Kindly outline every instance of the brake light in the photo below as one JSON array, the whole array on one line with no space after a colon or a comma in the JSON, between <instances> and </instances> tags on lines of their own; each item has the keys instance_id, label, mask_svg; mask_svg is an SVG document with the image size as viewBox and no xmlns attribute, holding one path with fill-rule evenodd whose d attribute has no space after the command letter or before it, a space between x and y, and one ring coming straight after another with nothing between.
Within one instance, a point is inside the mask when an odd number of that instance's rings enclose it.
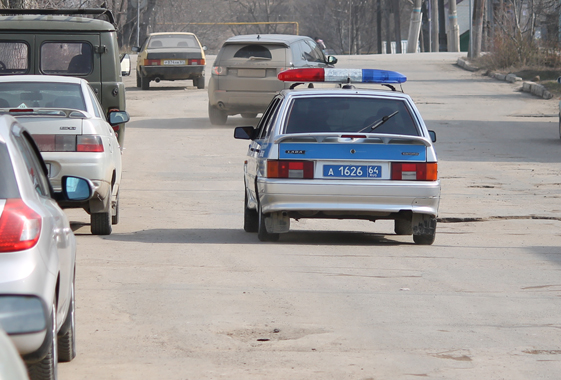
<instances>
[{"instance_id":1,"label":"brake light","mask_svg":"<svg viewBox=\"0 0 561 380\"><path fill-rule=\"evenodd\" d=\"M227 75L227 68L222 66L214 66L213 69L213 73L218 76Z\"/></svg>"},{"instance_id":2,"label":"brake light","mask_svg":"<svg viewBox=\"0 0 561 380\"><path fill-rule=\"evenodd\" d=\"M160 64L160 60L158 59L145 59L144 62L144 66L159 66Z\"/></svg>"},{"instance_id":3,"label":"brake light","mask_svg":"<svg viewBox=\"0 0 561 380\"><path fill-rule=\"evenodd\" d=\"M103 152L104 150L102 141L101 136L95 135L82 135L77 137L77 152Z\"/></svg>"},{"instance_id":4,"label":"brake light","mask_svg":"<svg viewBox=\"0 0 561 380\"><path fill-rule=\"evenodd\" d=\"M54 135L38 134L34 134L33 137L39 148L41 152L76 152L76 135Z\"/></svg>"},{"instance_id":5,"label":"brake light","mask_svg":"<svg viewBox=\"0 0 561 380\"><path fill-rule=\"evenodd\" d=\"M205 59L189 59L188 61L188 65L205 65Z\"/></svg>"},{"instance_id":6,"label":"brake light","mask_svg":"<svg viewBox=\"0 0 561 380\"><path fill-rule=\"evenodd\" d=\"M293 82L321 82L344 83L376 83L380 84L384 83L391 84L395 84L404 83L407 79L405 75L394 71L371 69L346 69L324 68L301 68L284 71L278 74L278 79L282 81Z\"/></svg>"},{"instance_id":7,"label":"brake light","mask_svg":"<svg viewBox=\"0 0 561 380\"><path fill-rule=\"evenodd\" d=\"M303 161L271 160L267 160L267 178L283 178L306 179L314 179L314 161Z\"/></svg>"},{"instance_id":8,"label":"brake light","mask_svg":"<svg viewBox=\"0 0 561 380\"><path fill-rule=\"evenodd\" d=\"M438 178L437 163L391 163L391 180L432 181L436 181Z\"/></svg>"},{"instance_id":9,"label":"brake light","mask_svg":"<svg viewBox=\"0 0 561 380\"><path fill-rule=\"evenodd\" d=\"M41 216L24 203L22 199L7 199L3 210L0 215L0 252L9 252L25 250L35 246L39 238L41 230Z\"/></svg>"}]
</instances>

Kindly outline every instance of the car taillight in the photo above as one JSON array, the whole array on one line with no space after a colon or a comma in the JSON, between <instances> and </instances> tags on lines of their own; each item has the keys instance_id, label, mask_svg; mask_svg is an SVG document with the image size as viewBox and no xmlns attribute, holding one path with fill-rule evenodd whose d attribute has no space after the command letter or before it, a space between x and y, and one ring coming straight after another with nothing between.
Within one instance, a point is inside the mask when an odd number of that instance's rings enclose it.
<instances>
[{"instance_id":1,"label":"car taillight","mask_svg":"<svg viewBox=\"0 0 561 380\"><path fill-rule=\"evenodd\" d=\"M144 66L156 66L160 65L160 60L158 59L145 59L144 62Z\"/></svg>"},{"instance_id":2,"label":"car taillight","mask_svg":"<svg viewBox=\"0 0 561 380\"><path fill-rule=\"evenodd\" d=\"M188 65L205 65L205 60L203 59L189 59L188 61Z\"/></svg>"},{"instance_id":3,"label":"car taillight","mask_svg":"<svg viewBox=\"0 0 561 380\"><path fill-rule=\"evenodd\" d=\"M267 160L267 178L283 178L306 179L314 179L314 161L296 161L278 160Z\"/></svg>"},{"instance_id":4,"label":"car taillight","mask_svg":"<svg viewBox=\"0 0 561 380\"><path fill-rule=\"evenodd\" d=\"M218 76L227 75L227 68L222 66L214 66L213 69L213 73Z\"/></svg>"},{"instance_id":5,"label":"car taillight","mask_svg":"<svg viewBox=\"0 0 561 380\"><path fill-rule=\"evenodd\" d=\"M39 148L41 152L76 152L76 135L54 135L38 134L34 134L33 137Z\"/></svg>"},{"instance_id":6,"label":"car taillight","mask_svg":"<svg viewBox=\"0 0 561 380\"><path fill-rule=\"evenodd\" d=\"M103 152L104 150L102 141L101 136L95 135L82 135L77 137L77 152Z\"/></svg>"},{"instance_id":7,"label":"car taillight","mask_svg":"<svg viewBox=\"0 0 561 380\"><path fill-rule=\"evenodd\" d=\"M0 252L9 252L25 250L35 246L39 238L41 230L41 217L20 199L7 199L0 217Z\"/></svg>"},{"instance_id":8,"label":"car taillight","mask_svg":"<svg viewBox=\"0 0 561 380\"><path fill-rule=\"evenodd\" d=\"M438 177L437 163L391 163L391 180L432 181L436 181Z\"/></svg>"}]
</instances>

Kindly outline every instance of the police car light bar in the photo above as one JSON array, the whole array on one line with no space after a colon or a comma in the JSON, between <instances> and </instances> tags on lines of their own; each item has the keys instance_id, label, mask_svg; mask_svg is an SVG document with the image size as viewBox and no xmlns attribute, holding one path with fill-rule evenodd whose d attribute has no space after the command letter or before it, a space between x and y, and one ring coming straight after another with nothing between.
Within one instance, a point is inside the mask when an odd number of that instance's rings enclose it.
<instances>
[{"instance_id":1,"label":"police car light bar","mask_svg":"<svg viewBox=\"0 0 561 380\"><path fill-rule=\"evenodd\" d=\"M323 82L346 83L365 83L388 84L398 84L403 83L407 80L406 76L398 72L374 69L347 69L325 68L303 68L299 69L292 69L281 72L277 75L279 80L287 82Z\"/></svg>"}]
</instances>

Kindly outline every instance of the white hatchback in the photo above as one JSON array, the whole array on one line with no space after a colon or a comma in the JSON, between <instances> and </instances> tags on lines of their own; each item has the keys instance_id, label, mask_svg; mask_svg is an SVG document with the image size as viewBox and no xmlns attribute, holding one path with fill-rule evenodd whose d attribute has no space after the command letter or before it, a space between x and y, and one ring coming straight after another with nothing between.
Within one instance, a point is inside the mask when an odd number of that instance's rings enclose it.
<instances>
[{"instance_id":1,"label":"white hatchback","mask_svg":"<svg viewBox=\"0 0 561 380\"><path fill-rule=\"evenodd\" d=\"M49 170L49 178L56 192L61 189L61 177L68 175L84 177L92 181L94 185L94 195L91 200L81 203L62 204L63 207L82 208L90 214L92 235L109 235L112 231L112 225L119 222L119 192L122 168L121 163L121 150L112 126L127 122L130 116L124 111L116 111L110 112L107 120L93 90L84 79L68 77L41 75L17 75L0 77L0 111L8 112L17 118L31 133L38 145Z\"/></svg>"}]
</instances>

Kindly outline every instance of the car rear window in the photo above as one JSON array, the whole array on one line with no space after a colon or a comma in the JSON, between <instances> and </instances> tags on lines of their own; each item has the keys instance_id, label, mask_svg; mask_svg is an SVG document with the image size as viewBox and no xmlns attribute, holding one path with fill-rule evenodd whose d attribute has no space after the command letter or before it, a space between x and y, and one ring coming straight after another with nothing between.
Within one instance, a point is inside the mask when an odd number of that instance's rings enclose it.
<instances>
[{"instance_id":1,"label":"car rear window","mask_svg":"<svg viewBox=\"0 0 561 380\"><path fill-rule=\"evenodd\" d=\"M91 73L93 68L93 50L91 44L87 42L46 42L41 45L40 66L41 72L45 74L70 75L87 75Z\"/></svg>"},{"instance_id":2,"label":"car rear window","mask_svg":"<svg viewBox=\"0 0 561 380\"><path fill-rule=\"evenodd\" d=\"M2 179L0 182L0 199L19 198L19 192L12 164L7 148L6 144L0 142L0 178Z\"/></svg>"},{"instance_id":3,"label":"car rear window","mask_svg":"<svg viewBox=\"0 0 561 380\"><path fill-rule=\"evenodd\" d=\"M86 108L80 85L71 83L33 82L4 82L0 84L0 108L63 108L76 109L86 111Z\"/></svg>"},{"instance_id":4,"label":"car rear window","mask_svg":"<svg viewBox=\"0 0 561 380\"><path fill-rule=\"evenodd\" d=\"M24 74L28 73L29 67L29 48L27 44L23 42L0 41L0 75L20 74Z\"/></svg>"},{"instance_id":5,"label":"car rear window","mask_svg":"<svg viewBox=\"0 0 561 380\"><path fill-rule=\"evenodd\" d=\"M234 58L251 58L253 57L271 59L272 57L271 52L265 47L261 45L249 45L241 48L234 54Z\"/></svg>"},{"instance_id":6,"label":"car rear window","mask_svg":"<svg viewBox=\"0 0 561 380\"><path fill-rule=\"evenodd\" d=\"M419 136L419 131L404 100L369 97L334 97L319 97L297 98L292 103L285 129L286 133L345 132L367 132ZM382 124L372 131L369 127L382 120L383 116L389 116L396 113Z\"/></svg>"},{"instance_id":7,"label":"car rear window","mask_svg":"<svg viewBox=\"0 0 561 380\"><path fill-rule=\"evenodd\" d=\"M198 48L199 45L195 37L191 35L159 35L150 37L148 48L159 48L182 47L187 47Z\"/></svg>"}]
</instances>

